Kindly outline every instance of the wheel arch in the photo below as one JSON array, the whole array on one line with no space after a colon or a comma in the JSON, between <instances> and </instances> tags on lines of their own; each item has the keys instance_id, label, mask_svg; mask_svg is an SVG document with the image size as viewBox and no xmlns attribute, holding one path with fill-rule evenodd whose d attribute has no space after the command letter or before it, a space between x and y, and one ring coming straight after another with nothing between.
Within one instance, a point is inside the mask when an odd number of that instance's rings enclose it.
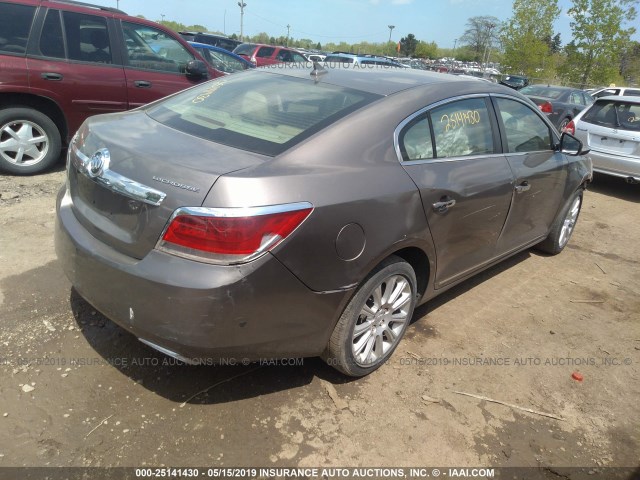
<instances>
[{"instance_id":1,"label":"wheel arch","mask_svg":"<svg viewBox=\"0 0 640 480\"><path fill-rule=\"evenodd\" d=\"M54 123L58 129L64 146L68 137L68 128L66 119L62 110L56 102L46 97L29 94L19 93L8 93L2 92L0 95L0 109L3 110L9 108L32 108L48 116Z\"/></svg>"}]
</instances>

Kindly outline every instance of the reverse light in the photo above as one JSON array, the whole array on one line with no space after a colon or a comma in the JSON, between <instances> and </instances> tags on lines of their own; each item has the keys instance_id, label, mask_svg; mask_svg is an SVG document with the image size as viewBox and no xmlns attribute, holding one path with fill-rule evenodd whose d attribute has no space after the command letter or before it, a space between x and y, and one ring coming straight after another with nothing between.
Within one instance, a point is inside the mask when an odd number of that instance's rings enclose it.
<instances>
[{"instance_id":1,"label":"reverse light","mask_svg":"<svg viewBox=\"0 0 640 480\"><path fill-rule=\"evenodd\" d=\"M572 135L575 135L575 125L572 119L563 129L563 130L561 131L566 132Z\"/></svg>"},{"instance_id":2,"label":"reverse light","mask_svg":"<svg viewBox=\"0 0 640 480\"><path fill-rule=\"evenodd\" d=\"M540 110L544 113L553 113L553 108L552 104L548 101L540 105L539 106Z\"/></svg>"},{"instance_id":3,"label":"reverse light","mask_svg":"<svg viewBox=\"0 0 640 480\"><path fill-rule=\"evenodd\" d=\"M309 202L296 203L263 207L231 208L209 208L199 207L178 209L173 214L156 248L167 253L203 262L221 264L235 264L248 262L271 250L291 234L312 213L313 207Z\"/></svg>"}]
</instances>

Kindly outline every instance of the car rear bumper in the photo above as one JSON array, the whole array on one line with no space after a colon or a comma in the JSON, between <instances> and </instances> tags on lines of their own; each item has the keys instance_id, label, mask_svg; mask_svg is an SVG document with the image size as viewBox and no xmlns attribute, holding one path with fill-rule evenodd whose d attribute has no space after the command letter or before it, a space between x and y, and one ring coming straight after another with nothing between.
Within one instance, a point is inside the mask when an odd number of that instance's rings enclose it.
<instances>
[{"instance_id":1,"label":"car rear bumper","mask_svg":"<svg viewBox=\"0 0 640 480\"><path fill-rule=\"evenodd\" d=\"M104 315L151 346L170 355L198 363L204 361L215 363L238 359L258 360L263 358L315 356L323 351L350 291L319 293L310 290L273 256L268 254L248 264L232 266L211 265L180 258L153 250L141 260L133 259L116 251L89 234L75 217L63 188L58 196L55 237L56 251L65 273L78 293Z\"/></svg>"},{"instance_id":2,"label":"car rear bumper","mask_svg":"<svg viewBox=\"0 0 640 480\"><path fill-rule=\"evenodd\" d=\"M588 156L593 160L593 171L623 178L631 178L636 181L640 181L640 158L635 157L622 156L598 151L592 149Z\"/></svg>"}]
</instances>

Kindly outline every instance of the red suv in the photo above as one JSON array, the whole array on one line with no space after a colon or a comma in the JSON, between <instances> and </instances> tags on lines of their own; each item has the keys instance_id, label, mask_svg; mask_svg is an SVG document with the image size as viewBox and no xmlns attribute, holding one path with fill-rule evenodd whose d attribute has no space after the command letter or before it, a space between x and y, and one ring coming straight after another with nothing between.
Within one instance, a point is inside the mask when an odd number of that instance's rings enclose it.
<instances>
[{"instance_id":1,"label":"red suv","mask_svg":"<svg viewBox=\"0 0 640 480\"><path fill-rule=\"evenodd\" d=\"M241 56L254 64L258 67L285 62L307 62L306 58L298 52L289 48L259 44L244 43L236 47L232 52Z\"/></svg>"},{"instance_id":2,"label":"red suv","mask_svg":"<svg viewBox=\"0 0 640 480\"><path fill-rule=\"evenodd\" d=\"M205 63L198 53L177 34L153 22L130 16L117 9L95 6L68 0L0 0L0 132L0 169L15 174L31 174L43 171L59 160L61 149L88 116L100 113L119 112L140 106L208 79L224 75Z\"/></svg>"}]
</instances>

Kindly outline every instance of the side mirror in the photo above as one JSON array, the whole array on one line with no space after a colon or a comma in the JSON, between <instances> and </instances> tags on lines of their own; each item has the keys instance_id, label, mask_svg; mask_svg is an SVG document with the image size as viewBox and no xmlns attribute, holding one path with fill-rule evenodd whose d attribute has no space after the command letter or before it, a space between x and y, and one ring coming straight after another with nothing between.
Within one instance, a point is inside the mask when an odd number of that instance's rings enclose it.
<instances>
[{"instance_id":1,"label":"side mirror","mask_svg":"<svg viewBox=\"0 0 640 480\"><path fill-rule=\"evenodd\" d=\"M586 155L591 150L587 149L585 150L581 141L572 135L567 132L563 132L561 135L559 147L560 152L567 155L574 156Z\"/></svg>"},{"instance_id":2,"label":"side mirror","mask_svg":"<svg viewBox=\"0 0 640 480\"><path fill-rule=\"evenodd\" d=\"M208 70L206 65L203 61L199 60L192 60L188 62L185 70L187 77L195 79L200 79L208 77Z\"/></svg>"}]
</instances>

